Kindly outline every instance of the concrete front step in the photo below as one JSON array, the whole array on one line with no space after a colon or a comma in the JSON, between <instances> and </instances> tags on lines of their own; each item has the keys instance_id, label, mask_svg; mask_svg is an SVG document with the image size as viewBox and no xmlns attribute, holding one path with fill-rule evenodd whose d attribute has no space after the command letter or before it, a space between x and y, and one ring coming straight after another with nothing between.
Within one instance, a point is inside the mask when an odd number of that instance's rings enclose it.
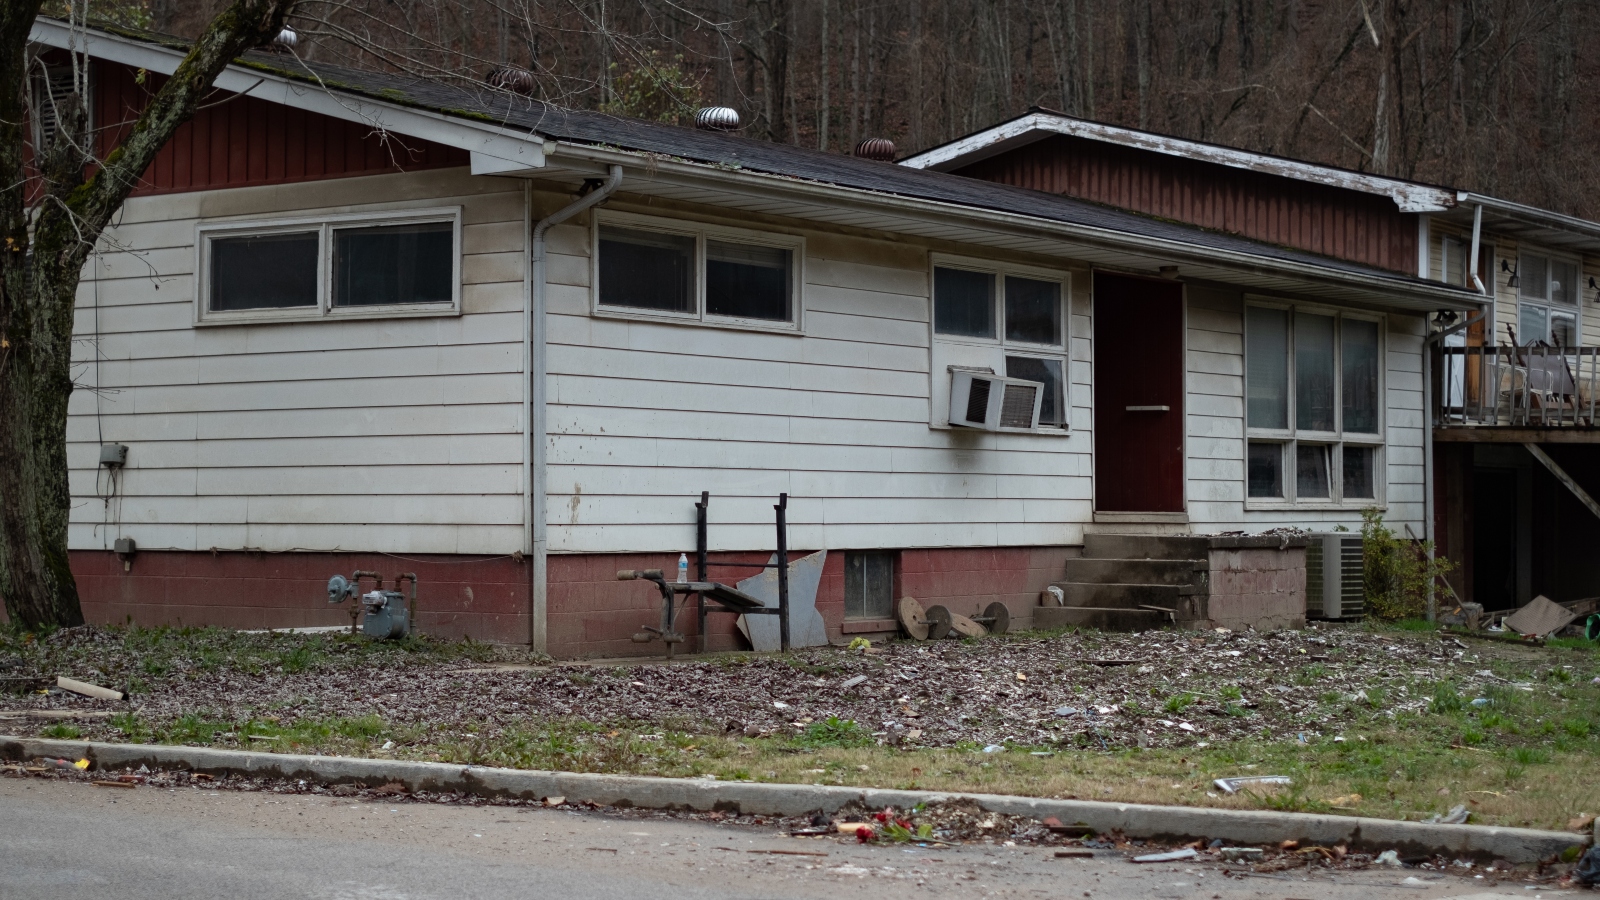
<instances>
[{"instance_id":1,"label":"concrete front step","mask_svg":"<svg viewBox=\"0 0 1600 900\"><path fill-rule=\"evenodd\" d=\"M1208 536L1188 535L1121 534L1091 533L1084 536L1083 558L1088 559L1203 560L1207 558L1211 540Z\"/></svg>"},{"instance_id":2,"label":"concrete front step","mask_svg":"<svg viewBox=\"0 0 1600 900\"><path fill-rule=\"evenodd\" d=\"M1138 558L1082 558L1065 560L1063 581L1075 583L1107 583L1169 585L1186 585L1204 582L1208 569L1203 553L1200 558L1174 560Z\"/></svg>"},{"instance_id":3,"label":"concrete front step","mask_svg":"<svg viewBox=\"0 0 1600 900\"><path fill-rule=\"evenodd\" d=\"M1054 586L1059 587L1064 595L1063 606L1126 609L1134 609L1144 605L1152 605L1170 609L1177 608L1181 598L1194 592L1185 586L1148 584L1058 582Z\"/></svg>"},{"instance_id":4,"label":"concrete front step","mask_svg":"<svg viewBox=\"0 0 1600 900\"><path fill-rule=\"evenodd\" d=\"M1033 627L1038 630L1048 630L1072 627L1094 628L1099 630L1124 632L1157 629L1169 624L1168 615L1159 611L1113 608L1065 607L1039 606L1035 611Z\"/></svg>"}]
</instances>

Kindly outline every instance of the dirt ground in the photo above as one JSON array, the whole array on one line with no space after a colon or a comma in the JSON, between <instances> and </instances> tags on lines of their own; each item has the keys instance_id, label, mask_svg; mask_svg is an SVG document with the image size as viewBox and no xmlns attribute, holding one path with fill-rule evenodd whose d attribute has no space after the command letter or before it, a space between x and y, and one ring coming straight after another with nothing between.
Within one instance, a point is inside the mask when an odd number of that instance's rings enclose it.
<instances>
[{"instance_id":1,"label":"dirt ground","mask_svg":"<svg viewBox=\"0 0 1600 900\"><path fill-rule=\"evenodd\" d=\"M826 648L781 655L734 655L673 663L531 664L517 651L472 644L375 645L345 635L284 635L82 628L40 637L0 636L0 682L14 689L0 698L0 731L18 734L219 745L578 770L974 790L1425 817L1464 802L1478 821L1557 827L1600 810L1600 782L1591 763L1600 747L1600 654L1585 646L1525 648L1413 630L1326 625L1295 632L1185 632L1029 634L961 641L893 642L866 651ZM1220 775L1294 774L1290 789L1228 796L1209 782ZM126 690L124 702L93 700L48 687L59 674Z\"/></svg>"}]
</instances>

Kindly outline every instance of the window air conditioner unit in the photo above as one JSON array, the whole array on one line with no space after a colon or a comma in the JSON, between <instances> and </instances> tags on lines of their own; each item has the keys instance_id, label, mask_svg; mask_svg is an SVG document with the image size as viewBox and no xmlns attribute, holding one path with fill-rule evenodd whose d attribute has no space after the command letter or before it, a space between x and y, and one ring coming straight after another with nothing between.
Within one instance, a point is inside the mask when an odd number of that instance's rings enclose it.
<instances>
[{"instance_id":1,"label":"window air conditioner unit","mask_svg":"<svg viewBox=\"0 0 1600 900\"><path fill-rule=\"evenodd\" d=\"M997 376L985 371L951 367L951 383L949 420L951 425L994 431L1033 431L1038 429L1045 385L1039 382Z\"/></svg>"},{"instance_id":2,"label":"window air conditioner unit","mask_svg":"<svg viewBox=\"0 0 1600 900\"><path fill-rule=\"evenodd\" d=\"M1326 619L1358 619L1364 615L1364 577L1363 542L1359 533L1311 533L1306 559L1307 595L1307 617Z\"/></svg>"}]
</instances>

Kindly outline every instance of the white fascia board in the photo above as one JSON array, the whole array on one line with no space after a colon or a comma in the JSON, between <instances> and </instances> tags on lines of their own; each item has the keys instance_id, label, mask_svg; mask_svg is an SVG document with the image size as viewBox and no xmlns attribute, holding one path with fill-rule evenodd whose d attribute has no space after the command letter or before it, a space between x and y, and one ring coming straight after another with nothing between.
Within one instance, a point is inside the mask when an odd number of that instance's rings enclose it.
<instances>
[{"instance_id":1,"label":"white fascia board","mask_svg":"<svg viewBox=\"0 0 1600 900\"><path fill-rule=\"evenodd\" d=\"M214 83L214 88L368 126L377 131L388 131L497 158L522 169L544 166L543 140L527 132L453 118L440 113L376 101L365 96L344 93L234 63L223 70ZM36 20L30 33L30 42L67 50L71 38L77 50L91 57L171 76L185 56L183 52L90 29L71 34L64 24L48 20Z\"/></svg>"},{"instance_id":2,"label":"white fascia board","mask_svg":"<svg viewBox=\"0 0 1600 900\"><path fill-rule=\"evenodd\" d=\"M1507 217L1530 224L1591 238L1600 238L1600 223L1530 206L1470 192L1462 191L1457 195L1459 204L1465 207L1481 206Z\"/></svg>"},{"instance_id":3,"label":"white fascia board","mask_svg":"<svg viewBox=\"0 0 1600 900\"><path fill-rule=\"evenodd\" d=\"M587 163L596 174L613 164L631 166L641 173L630 181L636 192L651 181L708 187L733 193L795 200L833 209L856 208L923 220L941 220L990 231L1034 236L1117 252L1138 254L1167 262L1188 263L1314 282L1366 293L1379 306L1401 299L1430 310L1476 311L1480 299L1439 283L1401 282L1379 275L1369 275L1119 231L955 204L714 166L589 145L551 141L545 149L556 167L575 161L581 169Z\"/></svg>"},{"instance_id":4,"label":"white fascia board","mask_svg":"<svg viewBox=\"0 0 1600 900\"><path fill-rule=\"evenodd\" d=\"M1033 131L1038 139L1053 134L1074 136L1313 183L1389 197L1403 213L1443 212L1457 205L1456 192L1441 188L1329 167L1222 146L1185 140L1071 117L1042 113L1032 113L905 159L899 164L917 168L944 170L962 162L975 161L992 154L1006 142L1023 142Z\"/></svg>"}]
</instances>

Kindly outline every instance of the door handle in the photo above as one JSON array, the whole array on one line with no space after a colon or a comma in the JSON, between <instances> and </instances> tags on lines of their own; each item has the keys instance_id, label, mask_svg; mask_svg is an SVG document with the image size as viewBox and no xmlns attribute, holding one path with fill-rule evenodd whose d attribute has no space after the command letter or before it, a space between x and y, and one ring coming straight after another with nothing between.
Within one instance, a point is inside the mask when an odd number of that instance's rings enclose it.
<instances>
[{"instance_id":1,"label":"door handle","mask_svg":"<svg viewBox=\"0 0 1600 900\"><path fill-rule=\"evenodd\" d=\"M1128 406L1124 409L1129 412L1166 412L1171 410L1171 407L1167 405L1141 405L1137 406Z\"/></svg>"}]
</instances>

